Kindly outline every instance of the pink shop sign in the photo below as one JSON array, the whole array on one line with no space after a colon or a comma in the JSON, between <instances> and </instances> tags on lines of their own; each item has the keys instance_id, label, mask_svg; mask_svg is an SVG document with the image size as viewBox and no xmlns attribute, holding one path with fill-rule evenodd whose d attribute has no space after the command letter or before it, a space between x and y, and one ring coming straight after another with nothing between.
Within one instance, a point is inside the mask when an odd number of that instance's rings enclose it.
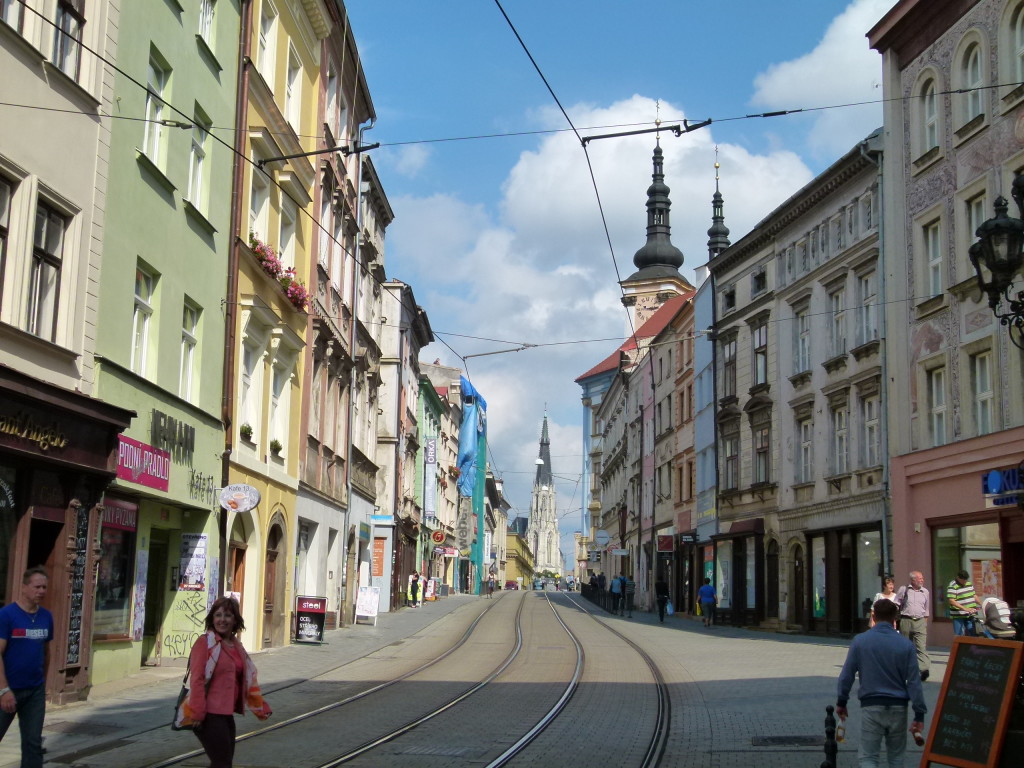
<instances>
[{"instance_id":1,"label":"pink shop sign","mask_svg":"<svg viewBox=\"0 0 1024 768\"><path fill-rule=\"evenodd\" d=\"M171 458L168 452L121 435L119 436L117 478L162 491L168 491L168 486Z\"/></svg>"}]
</instances>

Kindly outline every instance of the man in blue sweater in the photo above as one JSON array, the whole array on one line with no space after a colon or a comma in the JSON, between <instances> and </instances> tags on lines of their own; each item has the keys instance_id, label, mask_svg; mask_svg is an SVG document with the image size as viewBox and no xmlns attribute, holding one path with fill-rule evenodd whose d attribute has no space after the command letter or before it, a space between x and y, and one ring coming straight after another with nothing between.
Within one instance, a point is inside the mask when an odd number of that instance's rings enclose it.
<instances>
[{"instance_id":1,"label":"man in blue sweater","mask_svg":"<svg viewBox=\"0 0 1024 768\"><path fill-rule=\"evenodd\" d=\"M879 768L881 745L884 737L888 768L902 768L907 744L907 704L913 707L914 717L909 730L920 745L926 708L915 646L894 629L900 608L894 602L884 599L874 603L875 626L854 638L839 678L836 714L844 721L848 715L847 704L855 677L859 673L860 680L858 692L862 715L859 760L859 768Z\"/></svg>"}]
</instances>

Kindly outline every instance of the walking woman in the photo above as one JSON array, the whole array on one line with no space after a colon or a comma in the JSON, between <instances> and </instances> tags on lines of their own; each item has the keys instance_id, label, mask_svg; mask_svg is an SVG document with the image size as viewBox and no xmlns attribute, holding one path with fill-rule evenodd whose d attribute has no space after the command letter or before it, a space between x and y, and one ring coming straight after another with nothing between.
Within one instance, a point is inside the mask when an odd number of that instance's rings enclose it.
<instances>
[{"instance_id":1,"label":"walking woman","mask_svg":"<svg viewBox=\"0 0 1024 768\"><path fill-rule=\"evenodd\" d=\"M247 706L259 720L266 720L273 712L263 699L257 682L255 666L243 647L238 636L245 626L237 603L232 597L222 597L215 601L205 621L206 632L198 638L190 653L190 691L178 714L179 725L194 724L194 730L210 760L210 768L232 768L236 731L234 713L243 714Z\"/></svg>"}]
</instances>

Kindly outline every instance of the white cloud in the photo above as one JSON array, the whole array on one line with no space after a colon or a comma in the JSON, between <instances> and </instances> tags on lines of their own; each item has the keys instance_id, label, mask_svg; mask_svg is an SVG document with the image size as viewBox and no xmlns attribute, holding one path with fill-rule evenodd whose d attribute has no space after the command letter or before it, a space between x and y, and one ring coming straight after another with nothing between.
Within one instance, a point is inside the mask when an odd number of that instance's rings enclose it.
<instances>
[{"instance_id":1,"label":"white cloud","mask_svg":"<svg viewBox=\"0 0 1024 768\"><path fill-rule=\"evenodd\" d=\"M430 149L421 144L414 144L399 148L394 168L404 175L410 177L416 177L423 169L433 154Z\"/></svg>"},{"instance_id":2,"label":"white cloud","mask_svg":"<svg viewBox=\"0 0 1024 768\"><path fill-rule=\"evenodd\" d=\"M894 0L854 0L829 26L820 42L809 52L797 58L771 65L754 79L755 92L751 101L757 107L772 110L803 108L881 100L881 56L869 48L865 34L892 6ZM882 123L882 106L878 103L864 106L823 110L814 114L808 139L810 148L819 158L831 159L846 152Z\"/></svg>"}]
</instances>

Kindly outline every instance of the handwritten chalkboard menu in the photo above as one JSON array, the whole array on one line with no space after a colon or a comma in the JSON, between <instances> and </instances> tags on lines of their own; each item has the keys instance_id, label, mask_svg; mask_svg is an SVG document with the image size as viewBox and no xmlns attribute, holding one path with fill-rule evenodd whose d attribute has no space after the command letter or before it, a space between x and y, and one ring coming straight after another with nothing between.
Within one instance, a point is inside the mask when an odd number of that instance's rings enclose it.
<instances>
[{"instance_id":1,"label":"handwritten chalkboard menu","mask_svg":"<svg viewBox=\"0 0 1024 768\"><path fill-rule=\"evenodd\" d=\"M70 605L66 665L71 666L80 664L82 619L87 561L87 545L89 522L89 508L83 504L76 510L75 533L75 555L71 568L71 580L69 601Z\"/></svg>"},{"instance_id":2,"label":"handwritten chalkboard menu","mask_svg":"<svg viewBox=\"0 0 1024 768\"><path fill-rule=\"evenodd\" d=\"M1014 694L1019 683L1024 646L1018 642L965 637L957 637L954 643L921 764L925 768L934 762L959 768L993 768L997 767Z\"/></svg>"}]
</instances>

